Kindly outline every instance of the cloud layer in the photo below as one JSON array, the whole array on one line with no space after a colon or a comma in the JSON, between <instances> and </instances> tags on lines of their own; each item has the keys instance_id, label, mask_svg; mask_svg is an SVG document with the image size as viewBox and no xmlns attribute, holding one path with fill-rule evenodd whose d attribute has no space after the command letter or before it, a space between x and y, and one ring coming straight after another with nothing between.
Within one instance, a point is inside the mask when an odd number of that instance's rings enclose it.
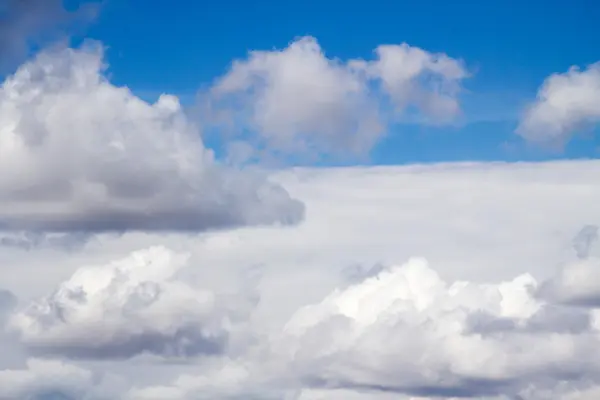
<instances>
[{"instance_id":1,"label":"cloud layer","mask_svg":"<svg viewBox=\"0 0 600 400\"><path fill-rule=\"evenodd\" d=\"M207 233L199 237L130 233L118 237L102 235L77 253L25 252L11 248L15 272L0 277L22 302L10 315L17 348L22 347L25 357L43 357L12 364L2 373L27 375L29 384L7 386L8 393L61 393L68 398L157 400L228 399L291 399L442 400L468 398L491 400L593 400L600 378L596 353L600 338L596 277L600 263L593 222L598 221L598 163L590 161L537 164L448 164L425 166L291 170L274 177L307 203L307 221L293 228L257 227ZM44 271L47 283L42 295L29 296L32 282L28 277L21 286L10 282L13 274L30 275L29 271ZM49 380L35 362L59 361L69 372ZM216 351L194 351L193 343L205 344L208 332ZM39 257L56 268L31 267ZM132 248L147 248L123 257ZM113 383L112 373L122 378Z\"/></svg>"},{"instance_id":2,"label":"cloud layer","mask_svg":"<svg viewBox=\"0 0 600 400\"><path fill-rule=\"evenodd\" d=\"M175 97L164 95L153 105L136 98L127 88L112 86L103 75L103 49L95 43L89 43L80 49L55 49L41 53L5 81L0 90L0 166L4 171L19 171L0 178L0 228L15 230L66 231L181 230L194 231L251 224L296 223L303 218L303 205L292 199L282 187L268 182L261 175L221 167L204 146L198 129L188 121Z\"/></svg>"}]
</instances>

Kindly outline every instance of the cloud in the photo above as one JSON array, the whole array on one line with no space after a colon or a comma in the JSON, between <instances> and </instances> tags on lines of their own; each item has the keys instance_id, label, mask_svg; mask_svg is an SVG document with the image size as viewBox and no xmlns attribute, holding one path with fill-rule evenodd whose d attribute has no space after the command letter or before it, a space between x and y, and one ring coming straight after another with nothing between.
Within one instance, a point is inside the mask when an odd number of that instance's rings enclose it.
<instances>
[{"instance_id":1,"label":"cloud","mask_svg":"<svg viewBox=\"0 0 600 400\"><path fill-rule=\"evenodd\" d=\"M21 66L13 76L7 78L0 90L0 167L20 174L5 174L0 180L0 228L7 230L82 232L141 230L174 230L195 231L252 224L295 223L303 219L302 203L292 199L281 186L270 183L259 174L226 168L215 161L212 152L204 147L199 131L184 115L176 97L164 95L154 104L149 104L134 96L127 88L112 86L104 76L103 51L99 44L89 43L78 49L53 49L38 54L35 59Z\"/></svg>"},{"instance_id":2,"label":"cloud","mask_svg":"<svg viewBox=\"0 0 600 400\"><path fill-rule=\"evenodd\" d=\"M75 11L69 11L65 9L62 0L4 0L0 6L0 61L0 70L10 67L24 59L29 52L29 48L32 43L41 44L56 38L68 28L78 24L90 22L97 13L99 4L95 2L89 2L82 5Z\"/></svg>"},{"instance_id":3,"label":"cloud","mask_svg":"<svg viewBox=\"0 0 600 400\"><path fill-rule=\"evenodd\" d=\"M350 64L356 68L364 70L370 78L380 80L384 92L388 94L399 113L403 112L407 107L412 106L420 110L434 121L447 122L457 115L461 111L456 96L460 88L459 83L469 75L462 63L442 53L431 53L404 43L400 45L382 45L377 47L375 51L377 59L373 61L354 60Z\"/></svg>"},{"instance_id":4,"label":"cloud","mask_svg":"<svg viewBox=\"0 0 600 400\"><path fill-rule=\"evenodd\" d=\"M569 308L537 299L535 294L540 283L527 274L494 285L462 281L447 283L421 259L413 259L402 265L389 266L376 275L348 287L336 289L319 302L300 308L283 327L272 331L260 348L241 360L231 360L224 365L213 367L207 374L183 376L170 385L132 389L135 398L145 399L250 398L257 392L257 398L307 398L310 391L326 393L347 392L361 399L396 398L441 399L461 398L496 399L544 399L543 393L562 392L569 396L600 382L600 365L593 353L600 343L600 326L594 311L579 315Z\"/></svg>"},{"instance_id":5,"label":"cloud","mask_svg":"<svg viewBox=\"0 0 600 400\"><path fill-rule=\"evenodd\" d=\"M573 67L566 73L552 75L545 80L538 92L537 99L525 110L516 132L531 142L563 145L575 134L583 130L594 126L600 122L600 63L595 63L584 69Z\"/></svg>"},{"instance_id":6,"label":"cloud","mask_svg":"<svg viewBox=\"0 0 600 400\"><path fill-rule=\"evenodd\" d=\"M36 352L35 343L22 340L9 345L33 356L59 359L97 373L109 371L128 383L112 399L275 399L458 400L460 395L483 400L554 400L588 394L589 400L598 386L598 310L588 303L572 303L553 296L543 296L541 289L570 266L584 261L593 263L598 254L589 228L600 221L598 173L600 165L596 160L540 163L471 163L389 167L290 169L271 176L307 205L306 221L294 227L249 227L194 235L130 232L119 236L101 234L77 253L44 248L29 253L6 247L0 254L0 282L28 305L28 298L59 303L68 323L61 322L53 313L33 314L32 321L56 323L56 329L41 326L33 337L43 343L45 328L52 351ZM195 292L212 293L221 308L207 309L193 321L215 321L229 341L215 353L180 352L178 357L168 357L168 351L116 358L81 357L81 353L65 352L56 332L69 333L75 344L101 342L110 354L116 341L103 340L107 328L118 327L113 338L136 338L133 326L156 332L178 314L158 315L151 306L120 311L139 288L140 273L163 289L171 283L183 284ZM168 254L190 254L181 268L153 268L125 269L121 281L106 284L123 254L157 245L172 249ZM64 295L83 274L96 286L106 287L82 306ZM17 371L22 365L2 357L2 367ZM234 314L236 323L220 325L221 317ZM101 329L90 329L88 322L102 321ZM165 338L166 343L178 343L175 336ZM173 308L184 311L191 301L181 305ZM92 314L94 319L72 319ZM156 261L153 265L175 265Z\"/></svg>"},{"instance_id":7,"label":"cloud","mask_svg":"<svg viewBox=\"0 0 600 400\"><path fill-rule=\"evenodd\" d=\"M163 247L155 247L133 253L127 257L104 266L82 267L68 280L60 285L52 295L38 300L13 315L9 322L11 328L18 333L23 344L36 354L59 355L75 358L126 358L145 353L150 353L170 357L183 357L201 354L217 354L222 352L227 343L229 330L235 322L237 310L229 310L226 300L209 291L193 288L177 277L178 270L186 266L187 256L175 253Z\"/></svg>"},{"instance_id":8,"label":"cloud","mask_svg":"<svg viewBox=\"0 0 600 400\"><path fill-rule=\"evenodd\" d=\"M400 115L411 107L419 111L428 119L444 123L459 113L457 96L460 81L468 75L461 62L442 54L434 54L406 44L380 46L375 50L376 59L371 61L359 59L346 61L328 58L314 37L303 37L293 41L286 49L269 51L252 51L246 60L236 60L226 74L217 80L208 93L208 102L211 115L218 121L224 121L245 140L250 131L261 148L286 154L301 154L315 156L326 153L361 155L368 152L386 132L389 119L386 104L392 102L392 115Z\"/></svg>"},{"instance_id":9,"label":"cloud","mask_svg":"<svg viewBox=\"0 0 600 400\"><path fill-rule=\"evenodd\" d=\"M48 400L105 400L118 398L119 392L124 389L118 386L117 380L108 377L96 376L90 371L80 367L59 361L36 359L28 359L24 369L0 370L0 398L10 400L15 399Z\"/></svg>"}]
</instances>

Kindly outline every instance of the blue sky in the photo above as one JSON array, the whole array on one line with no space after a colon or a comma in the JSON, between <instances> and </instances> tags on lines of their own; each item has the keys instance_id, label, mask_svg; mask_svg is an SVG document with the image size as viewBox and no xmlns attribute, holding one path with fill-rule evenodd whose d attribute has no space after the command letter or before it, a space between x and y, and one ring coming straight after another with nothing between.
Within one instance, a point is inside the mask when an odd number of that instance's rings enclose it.
<instances>
[{"instance_id":1,"label":"blue sky","mask_svg":"<svg viewBox=\"0 0 600 400\"><path fill-rule=\"evenodd\" d=\"M538 87L549 74L566 71L571 65L585 66L600 59L600 37L597 33L597 23L600 19L600 3L593 0L466 1L452 2L438 0L412 1L306 1L302 2L256 1L185 2L185 7L172 7L160 2L110 0L105 3L98 19L86 32L86 36L100 40L108 47L107 58L113 83L128 86L141 97L154 99L162 92L177 94L185 104L191 102L197 90L225 72L233 59L244 58L249 50L283 48L296 37L307 35L315 36L328 56L343 58L370 57L376 45L406 42L432 52L443 52L452 57L462 59L473 76L465 81L461 100L465 121L457 126L436 127L405 124L391 128L385 140L381 141L371 154L371 162L379 164L463 160L536 160L552 158L597 157L598 139L575 138L562 152L551 152L525 145L513 132L523 105L534 98Z\"/></svg>"}]
</instances>

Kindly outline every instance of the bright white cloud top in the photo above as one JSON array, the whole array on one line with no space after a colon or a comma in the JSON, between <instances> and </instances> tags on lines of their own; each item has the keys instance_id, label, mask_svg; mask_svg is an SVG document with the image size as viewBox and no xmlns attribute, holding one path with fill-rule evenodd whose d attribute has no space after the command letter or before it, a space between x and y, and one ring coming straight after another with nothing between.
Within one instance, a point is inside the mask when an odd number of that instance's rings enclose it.
<instances>
[{"instance_id":1,"label":"bright white cloud top","mask_svg":"<svg viewBox=\"0 0 600 400\"><path fill-rule=\"evenodd\" d=\"M560 144L566 143L574 134L596 126L600 121L600 63L595 63L584 69L573 67L567 72L554 74L545 80L537 95L537 99L531 104L524 114L521 121L517 132L525 138L533 142Z\"/></svg>"},{"instance_id":2,"label":"bright white cloud top","mask_svg":"<svg viewBox=\"0 0 600 400\"><path fill-rule=\"evenodd\" d=\"M103 50L99 45L89 44L78 50L66 49L49 50L38 55L6 80L0 89L0 168L6 172L0 179L0 227L8 229L67 231L182 230L194 231L251 224L296 223L302 219L303 207L299 201L291 199L284 189L267 181L263 177L220 166L214 159L212 152L204 147L199 131L184 114L176 97L164 95L154 104L149 104L136 97L126 88L112 86L103 75Z\"/></svg>"}]
</instances>

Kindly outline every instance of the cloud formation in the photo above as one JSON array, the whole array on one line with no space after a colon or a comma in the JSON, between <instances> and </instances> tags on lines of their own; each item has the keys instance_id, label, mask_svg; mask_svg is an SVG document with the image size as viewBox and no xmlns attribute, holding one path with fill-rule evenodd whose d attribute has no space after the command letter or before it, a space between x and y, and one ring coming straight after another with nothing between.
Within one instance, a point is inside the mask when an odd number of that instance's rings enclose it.
<instances>
[{"instance_id":1,"label":"cloud formation","mask_svg":"<svg viewBox=\"0 0 600 400\"><path fill-rule=\"evenodd\" d=\"M298 311L284 328L286 336L280 347L295 371L303 371L305 384L326 387L387 392L426 397L475 397L499 395L517 395L530 384L540 388L567 379L574 380L600 379L600 366L590 354L599 343L600 332L584 314L579 324L573 319L574 311L540 301L534 296L538 283L531 276L523 275L511 281L493 285L464 282L446 283L422 260L414 259L401 266L393 267L346 289L335 291L321 302Z\"/></svg>"},{"instance_id":2,"label":"cloud formation","mask_svg":"<svg viewBox=\"0 0 600 400\"><path fill-rule=\"evenodd\" d=\"M140 230L177 230L194 231L254 224L295 223L302 219L304 210L300 202L292 199L282 187L269 182L257 174L226 168L215 161L212 152L204 147L199 130L185 116L176 97L164 95L154 104L149 104L136 97L125 87L115 87L104 77L103 50L98 44L89 43L78 49L55 49L42 52L6 80L0 89L0 168L6 171L19 171L19 174L4 174L0 181L0 228L6 230L86 232Z\"/></svg>"},{"instance_id":3,"label":"cloud formation","mask_svg":"<svg viewBox=\"0 0 600 400\"><path fill-rule=\"evenodd\" d=\"M67 281L61 284L54 293L31 304L11 317L8 325L19 333L22 343L37 354L51 354L77 358L126 358L145 353L150 353L170 357L184 357L199 354L217 354L223 351L228 339L228 330L235 322L235 310L230 310L226 300L209 291L193 288L177 277L178 270L186 266L188 256L175 253L163 247L155 247L133 253L128 257L105 266L82 267Z\"/></svg>"},{"instance_id":4,"label":"cloud formation","mask_svg":"<svg viewBox=\"0 0 600 400\"><path fill-rule=\"evenodd\" d=\"M595 63L584 69L573 67L566 73L554 74L546 79L539 90L536 99L524 112L516 132L529 141L542 144L563 145L575 134L595 126L600 122L600 63Z\"/></svg>"},{"instance_id":5,"label":"cloud formation","mask_svg":"<svg viewBox=\"0 0 600 400\"><path fill-rule=\"evenodd\" d=\"M435 54L406 44L378 46L374 60L357 59L346 61L328 58L314 37L301 37L282 50L264 51L251 51L247 59L234 61L229 71L215 82L208 95L212 117L228 125L245 139L250 131L261 148L286 154L305 154L317 156L324 152L338 154L349 153L358 155L367 153L384 134L393 119L407 111L417 111L430 121L447 122L460 113L457 97L461 82L468 74L461 62L444 54Z\"/></svg>"}]
</instances>

